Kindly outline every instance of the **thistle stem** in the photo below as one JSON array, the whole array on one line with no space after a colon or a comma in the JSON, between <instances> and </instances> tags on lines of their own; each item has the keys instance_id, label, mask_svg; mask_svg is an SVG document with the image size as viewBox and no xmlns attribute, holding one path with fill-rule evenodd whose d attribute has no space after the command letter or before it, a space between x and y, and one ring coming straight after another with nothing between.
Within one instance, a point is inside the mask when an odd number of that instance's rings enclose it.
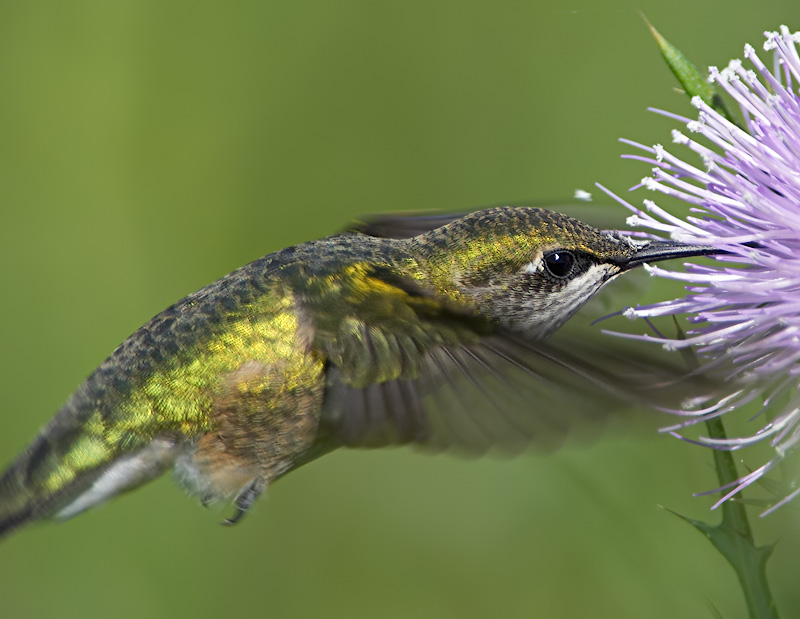
<instances>
[{"instance_id":1,"label":"thistle stem","mask_svg":"<svg viewBox=\"0 0 800 619\"><path fill-rule=\"evenodd\" d=\"M721 534L726 543L708 534L710 540L726 559L736 572L744 595L750 619L778 619L779 615L766 576L766 562L771 554L772 546L756 547L744 503L731 498L722 504L722 522L714 528ZM713 452L716 471L721 486L734 482L739 478L732 453L726 450L715 450ZM706 421L706 426L710 437L716 439L726 439L726 433L721 419L717 418Z\"/></svg>"}]
</instances>

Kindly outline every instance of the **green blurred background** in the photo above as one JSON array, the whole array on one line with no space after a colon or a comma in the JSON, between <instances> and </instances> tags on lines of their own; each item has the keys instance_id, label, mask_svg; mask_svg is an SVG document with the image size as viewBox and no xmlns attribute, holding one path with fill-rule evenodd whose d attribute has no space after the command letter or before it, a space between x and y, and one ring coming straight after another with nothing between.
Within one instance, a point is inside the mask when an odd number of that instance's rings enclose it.
<instances>
[{"instance_id":1,"label":"green blurred background","mask_svg":"<svg viewBox=\"0 0 800 619\"><path fill-rule=\"evenodd\" d=\"M0 420L0 461L9 462L83 378L127 335L165 306L250 260L287 245L329 234L360 213L409 209L463 210L487 205L564 200L599 181L621 192L647 173L647 167L620 160L619 136L667 144L672 122L644 111L649 105L691 113L642 23L639 10L699 64L722 64L781 23L800 28L796 1L719 3L701 1L447 2L298 1L294 2L72 2L5 2L0 5L0 261L5 297L0 307L4 404ZM0 614L3 618L192 617L684 617L745 617L734 574L698 533L658 506L714 521L709 501L690 494L715 487L709 452L662 436L612 436L591 447L505 461L429 457L406 450L334 453L279 482L240 526L228 530L215 524L225 514L205 511L165 479L64 525L32 527L0 545ZM796 585L797 511L789 508L755 524L761 542L780 540L769 571L784 617L794 616L800 600Z\"/></svg>"}]
</instances>

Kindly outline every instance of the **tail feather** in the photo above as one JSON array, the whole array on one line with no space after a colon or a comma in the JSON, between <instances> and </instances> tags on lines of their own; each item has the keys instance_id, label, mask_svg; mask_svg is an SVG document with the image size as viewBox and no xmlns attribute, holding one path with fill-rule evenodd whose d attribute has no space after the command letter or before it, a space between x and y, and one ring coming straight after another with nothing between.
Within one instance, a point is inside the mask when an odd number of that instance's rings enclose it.
<instances>
[{"instance_id":1,"label":"tail feather","mask_svg":"<svg viewBox=\"0 0 800 619\"><path fill-rule=\"evenodd\" d=\"M0 520L0 539L10 534L12 531L33 520L32 509L28 508L3 516Z\"/></svg>"},{"instance_id":2,"label":"tail feather","mask_svg":"<svg viewBox=\"0 0 800 619\"><path fill-rule=\"evenodd\" d=\"M75 431L73 424L66 424L57 416L0 478L0 539L30 522L47 518L67 519L120 493L134 488L158 476L174 464L177 450L176 442L158 438L137 449L122 452L106 442L98 440L84 427Z\"/></svg>"},{"instance_id":3,"label":"tail feather","mask_svg":"<svg viewBox=\"0 0 800 619\"><path fill-rule=\"evenodd\" d=\"M200 296L195 295L158 315L122 343L78 388L31 444L0 478L0 537L29 522L49 517L67 518L122 492L154 478L173 465L180 450L207 430L206 399L211 374L196 375L180 364L186 360L177 353L190 350L209 334L207 326L218 317L214 299L200 310L192 308L196 321L185 312Z\"/></svg>"},{"instance_id":4,"label":"tail feather","mask_svg":"<svg viewBox=\"0 0 800 619\"><path fill-rule=\"evenodd\" d=\"M41 476L39 474L52 467L52 459L53 451L49 446L45 437L42 433L29 447L5 472L0 480L0 537L29 522L37 519L47 512L50 504L57 500L58 491L48 491L45 484L40 483Z\"/></svg>"}]
</instances>

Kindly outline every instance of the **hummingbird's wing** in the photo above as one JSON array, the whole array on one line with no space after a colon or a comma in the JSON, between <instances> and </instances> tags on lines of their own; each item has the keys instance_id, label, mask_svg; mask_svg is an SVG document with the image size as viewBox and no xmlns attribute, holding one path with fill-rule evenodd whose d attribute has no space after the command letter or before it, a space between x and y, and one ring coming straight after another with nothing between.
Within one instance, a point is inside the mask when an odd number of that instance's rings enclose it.
<instances>
[{"instance_id":1,"label":"hummingbird's wing","mask_svg":"<svg viewBox=\"0 0 800 619\"><path fill-rule=\"evenodd\" d=\"M555 337L546 342L529 341L482 318L453 308L447 301L419 295L413 286L374 269L361 273L344 287L352 287L359 294L336 295L340 306L335 320L325 297L305 301L316 325L315 346L327 356L327 384L320 436L334 445L374 447L412 443L438 449L454 448L477 455L494 448L507 452L519 451L531 445L552 449L570 430L595 428L595 422L636 402L678 407L685 392L678 378L687 371L680 368L680 359L672 366L635 351L636 345L609 337L598 343L586 338Z\"/></svg>"},{"instance_id":2,"label":"hummingbird's wing","mask_svg":"<svg viewBox=\"0 0 800 619\"><path fill-rule=\"evenodd\" d=\"M353 232L381 238L404 239L426 233L465 216L469 212L447 213L432 211L405 212L373 214L367 215L354 222L347 228L346 232ZM624 226L624 217L620 219L618 206L591 204L578 204L566 202L552 201L544 203L532 203L527 205L540 207L566 214L601 229L618 229Z\"/></svg>"},{"instance_id":3,"label":"hummingbird's wing","mask_svg":"<svg viewBox=\"0 0 800 619\"><path fill-rule=\"evenodd\" d=\"M370 215L356 221L348 228L346 232L355 232L375 237L399 239L405 239L420 235L445 225L464 216L467 212L453 213L410 212L405 213Z\"/></svg>"},{"instance_id":4,"label":"hummingbird's wing","mask_svg":"<svg viewBox=\"0 0 800 619\"><path fill-rule=\"evenodd\" d=\"M594 352L594 363L566 352L559 346L514 340L506 334L496 334L473 344L437 344L419 356L420 372L417 378L400 378L358 387L352 383L348 372L336 366L329 370L323 425L338 443L348 446L378 447L387 445L414 443L440 450L454 448L467 453L479 454L491 450L514 453L532 446L546 450L557 447L569 433L587 434L598 429L599 422L634 405L664 400L658 384L675 393L674 384L677 373L639 363L623 356L618 357L606 350ZM641 384L645 379L651 390L634 387ZM618 368L623 374L617 377L611 368ZM582 345L577 354L588 352Z\"/></svg>"}]
</instances>

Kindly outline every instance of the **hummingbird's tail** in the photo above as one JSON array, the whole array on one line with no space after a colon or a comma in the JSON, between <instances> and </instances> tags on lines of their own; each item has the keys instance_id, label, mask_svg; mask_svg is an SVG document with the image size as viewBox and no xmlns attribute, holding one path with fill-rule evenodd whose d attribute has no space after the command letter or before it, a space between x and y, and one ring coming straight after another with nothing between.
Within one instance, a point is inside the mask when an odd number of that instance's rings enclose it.
<instances>
[{"instance_id":1,"label":"hummingbird's tail","mask_svg":"<svg viewBox=\"0 0 800 619\"><path fill-rule=\"evenodd\" d=\"M74 397L46 427L0 478L0 538L30 522L45 518L67 519L122 492L136 487L158 476L174 464L178 449L177 442L163 438L151 438L144 440L133 433L111 432L98 413L85 406L76 406Z\"/></svg>"}]
</instances>

